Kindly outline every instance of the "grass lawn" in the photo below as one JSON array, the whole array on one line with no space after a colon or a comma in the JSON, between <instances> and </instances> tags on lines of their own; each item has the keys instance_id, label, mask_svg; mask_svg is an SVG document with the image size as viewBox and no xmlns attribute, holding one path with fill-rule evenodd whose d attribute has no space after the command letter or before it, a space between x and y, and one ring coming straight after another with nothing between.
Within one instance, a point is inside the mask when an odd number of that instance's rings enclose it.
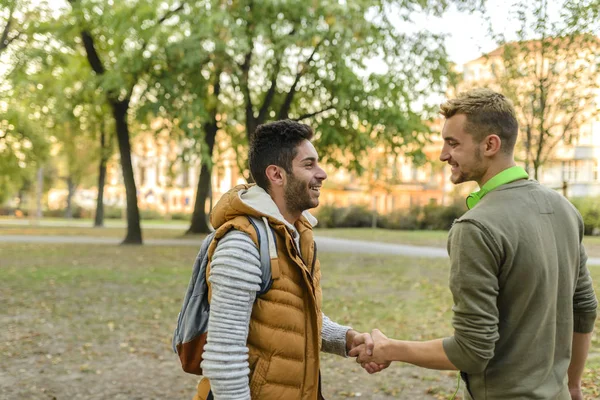
<instances>
[{"instance_id":1,"label":"grass lawn","mask_svg":"<svg viewBox=\"0 0 600 400\"><path fill-rule=\"evenodd\" d=\"M43 217L42 220L46 222L59 224L71 222L71 223L82 224L92 226L94 220L90 218L82 218L70 219L54 217ZM185 220L169 219L142 219L141 224L158 225L188 225L189 221ZM105 218L104 222L105 226L121 225L126 223L126 219ZM36 221L27 217L16 218L12 216L0 216L0 226L3 221Z\"/></svg>"},{"instance_id":2,"label":"grass lawn","mask_svg":"<svg viewBox=\"0 0 600 400\"><path fill-rule=\"evenodd\" d=\"M600 257L600 237L598 236L585 236L583 242L589 257Z\"/></svg>"},{"instance_id":3,"label":"grass lawn","mask_svg":"<svg viewBox=\"0 0 600 400\"><path fill-rule=\"evenodd\" d=\"M89 399L191 399L197 378L182 372L170 348L171 336L196 253L197 247L161 247L145 246L0 244L0 360L0 398ZM351 258L322 253L324 310L332 319L363 331L378 327L389 336L408 339L429 339L450 334L451 296L446 286L447 264L446 260L356 255ZM367 399L448 399L456 384L456 373L429 371L398 364L377 375L369 376L350 360L324 354L322 370L324 394L329 400L360 396ZM598 396L596 385L600 380L600 355L595 354L588 364L585 380L588 397ZM600 294L600 267L592 267L596 288ZM593 348L596 353L600 347L600 337L595 335Z\"/></svg>"},{"instance_id":4,"label":"grass lawn","mask_svg":"<svg viewBox=\"0 0 600 400\"><path fill-rule=\"evenodd\" d=\"M41 226L35 226L3 225L0 219L0 235L30 235L53 236L82 236L99 237L124 238L126 234L126 229L122 227L105 227L101 228L83 227ZM142 228L142 235L143 239L172 239L185 237L185 229L180 229Z\"/></svg>"}]
</instances>

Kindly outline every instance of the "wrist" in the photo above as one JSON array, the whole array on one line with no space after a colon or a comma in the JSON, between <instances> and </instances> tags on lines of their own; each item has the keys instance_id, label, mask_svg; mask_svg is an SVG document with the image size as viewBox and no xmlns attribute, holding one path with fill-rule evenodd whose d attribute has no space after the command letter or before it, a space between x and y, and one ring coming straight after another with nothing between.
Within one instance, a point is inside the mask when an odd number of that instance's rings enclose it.
<instances>
[{"instance_id":1,"label":"wrist","mask_svg":"<svg viewBox=\"0 0 600 400\"><path fill-rule=\"evenodd\" d=\"M351 349L351 346L354 338L358 332L351 328L346 331L345 339L346 337L346 343L345 345L347 354Z\"/></svg>"},{"instance_id":2,"label":"wrist","mask_svg":"<svg viewBox=\"0 0 600 400\"><path fill-rule=\"evenodd\" d=\"M385 339L380 341L378 344L380 356L386 364L392 361L391 358L392 358L390 353L391 347L391 340L387 338Z\"/></svg>"}]
</instances>

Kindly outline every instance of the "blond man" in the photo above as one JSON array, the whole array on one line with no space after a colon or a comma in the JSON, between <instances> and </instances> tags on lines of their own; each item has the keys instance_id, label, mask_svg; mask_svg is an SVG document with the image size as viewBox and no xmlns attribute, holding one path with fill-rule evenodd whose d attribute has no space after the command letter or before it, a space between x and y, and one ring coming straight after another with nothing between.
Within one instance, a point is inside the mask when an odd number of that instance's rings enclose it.
<instances>
[{"instance_id":1,"label":"blond man","mask_svg":"<svg viewBox=\"0 0 600 400\"><path fill-rule=\"evenodd\" d=\"M442 134L444 141L440 159L451 166L451 181L455 184L470 181L476 181L481 189L467 197L468 211L455 222L449 234L448 247L451 264L449 285L453 295L453 336L424 342L413 342L389 339L377 330L371 333L376 345L371 358L357 348L349 354L357 356L360 363L400 361L431 369L460 370L466 387L465 399L582 399L581 378L591 339L597 308L597 301L586 264L587 257L582 243L583 221L577 210L561 195L528 178L526 171L516 165L513 156L518 130L514 108L505 96L488 89L477 89L460 95L441 106L441 113L446 119Z\"/></svg>"}]
</instances>

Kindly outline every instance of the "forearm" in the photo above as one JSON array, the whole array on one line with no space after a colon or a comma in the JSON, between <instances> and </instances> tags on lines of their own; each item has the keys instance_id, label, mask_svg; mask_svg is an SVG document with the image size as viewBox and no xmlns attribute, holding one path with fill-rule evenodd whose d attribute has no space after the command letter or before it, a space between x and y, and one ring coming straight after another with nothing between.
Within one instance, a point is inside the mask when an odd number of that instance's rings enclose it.
<instances>
[{"instance_id":1,"label":"forearm","mask_svg":"<svg viewBox=\"0 0 600 400\"><path fill-rule=\"evenodd\" d=\"M572 351L571 360L568 371L569 388L576 388L580 387L584 368L591 342L592 333L575 333L573 334L572 345Z\"/></svg>"},{"instance_id":2,"label":"forearm","mask_svg":"<svg viewBox=\"0 0 600 400\"><path fill-rule=\"evenodd\" d=\"M348 345L352 340L348 341L348 336L349 332L356 332L349 327L340 325L332 321L324 314L322 314L322 351L327 353L339 355L345 357L347 356L347 351L349 350Z\"/></svg>"},{"instance_id":3,"label":"forearm","mask_svg":"<svg viewBox=\"0 0 600 400\"><path fill-rule=\"evenodd\" d=\"M438 339L429 341L422 342L406 341L390 339L381 350L386 361L398 361L412 364L420 367L439 370L458 370L447 356L443 348L442 339Z\"/></svg>"}]
</instances>

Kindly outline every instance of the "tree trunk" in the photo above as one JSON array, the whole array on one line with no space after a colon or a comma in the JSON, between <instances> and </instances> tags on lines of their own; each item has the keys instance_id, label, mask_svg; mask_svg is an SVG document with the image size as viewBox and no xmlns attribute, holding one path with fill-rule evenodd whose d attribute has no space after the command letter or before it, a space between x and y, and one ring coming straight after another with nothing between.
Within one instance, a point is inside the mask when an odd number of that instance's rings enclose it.
<instances>
[{"instance_id":1,"label":"tree trunk","mask_svg":"<svg viewBox=\"0 0 600 400\"><path fill-rule=\"evenodd\" d=\"M211 230L208 221L207 215L205 209L206 199L209 193L210 189L211 172L212 168L210 161L213 151L216 135L218 128L215 120L213 122L205 126L205 143L207 146L207 153L208 159L202 161L202 166L197 188L193 214L192 215L191 224L186 234L193 234L210 233Z\"/></svg>"},{"instance_id":2,"label":"tree trunk","mask_svg":"<svg viewBox=\"0 0 600 400\"><path fill-rule=\"evenodd\" d=\"M110 101L116 125L116 130L118 141L121 165L126 193L127 215L127 235L121 244L142 244L142 237L140 223L140 216L137 201L137 191L133 171L131 156L131 150L127 118L127 113L129 105L129 99L117 102Z\"/></svg>"},{"instance_id":3,"label":"tree trunk","mask_svg":"<svg viewBox=\"0 0 600 400\"><path fill-rule=\"evenodd\" d=\"M534 173L534 179L537 181L539 181L538 175L539 173L540 164L538 162L534 161L533 163Z\"/></svg>"},{"instance_id":4,"label":"tree trunk","mask_svg":"<svg viewBox=\"0 0 600 400\"><path fill-rule=\"evenodd\" d=\"M43 175L44 177L43 167L39 167L37 171L37 175L36 196L36 211L35 215L37 219L41 219L43 217L42 206L42 199L44 190L43 187L44 182Z\"/></svg>"},{"instance_id":5,"label":"tree trunk","mask_svg":"<svg viewBox=\"0 0 600 400\"><path fill-rule=\"evenodd\" d=\"M106 139L105 134L104 127L102 124L100 134L100 146L101 154L99 167L98 184L98 192L97 197L95 218L94 223L94 227L104 227L104 211L103 198L106 176L106 168L108 156L108 150L106 147Z\"/></svg>"},{"instance_id":6,"label":"tree trunk","mask_svg":"<svg viewBox=\"0 0 600 400\"><path fill-rule=\"evenodd\" d=\"M67 188L68 186L67 202L65 212L65 218L69 219L73 219L72 200L73 196L75 192L76 185L74 184L73 180L70 176L66 178Z\"/></svg>"}]
</instances>

